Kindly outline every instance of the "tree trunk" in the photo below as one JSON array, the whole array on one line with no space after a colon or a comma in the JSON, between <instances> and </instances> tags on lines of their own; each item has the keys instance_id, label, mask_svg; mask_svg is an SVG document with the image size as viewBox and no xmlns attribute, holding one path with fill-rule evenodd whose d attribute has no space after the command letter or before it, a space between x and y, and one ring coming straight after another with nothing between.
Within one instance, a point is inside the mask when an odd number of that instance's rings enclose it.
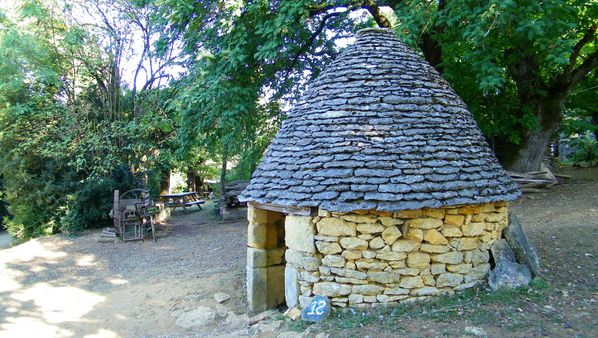
<instances>
[{"instance_id":1,"label":"tree trunk","mask_svg":"<svg viewBox=\"0 0 598 338\"><path fill-rule=\"evenodd\" d=\"M422 32L421 36L420 47L422 51L427 62L431 64L440 74L444 73L441 65L443 61L443 55L442 48L436 37L441 36L445 29L445 26L435 22L433 27L431 27L429 31ZM440 0L438 3L438 12L442 11L445 7L445 1Z\"/></svg>"},{"instance_id":2,"label":"tree trunk","mask_svg":"<svg viewBox=\"0 0 598 338\"><path fill-rule=\"evenodd\" d=\"M171 193L170 192L170 170L168 170L163 172L162 173L162 174L160 182L160 194L162 195Z\"/></svg>"},{"instance_id":3,"label":"tree trunk","mask_svg":"<svg viewBox=\"0 0 598 338\"><path fill-rule=\"evenodd\" d=\"M540 128L532 130L526 133L522 140L521 146L509 170L519 172L539 171L540 167L555 133L559 127L562 119L562 113L564 106L564 98L552 97L536 103L536 115L539 119L540 124Z\"/></svg>"},{"instance_id":4,"label":"tree trunk","mask_svg":"<svg viewBox=\"0 0 598 338\"><path fill-rule=\"evenodd\" d=\"M222 161L221 171L220 178L220 215L223 220L226 216L227 211L226 208L225 185L225 178L227 169L228 151L226 145L223 150Z\"/></svg>"},{"instance_id":5,"label":"tree trunk","mask_svg":"<svg viewBox=\"0 0 598 338\"><path fill-rule=\"evenodd\" d=\"M542 129L538 130L533 130L529 132L523 145L520 149L510 170L518 172L523 172L538 171L545 156L553 134L556 128L552 128L549 130Z\"/></svg>"},{"instance_id":6,"label":"tree trunk","mask_svg":"<svg viewBox=\"0 0 598 338\"><path fill-rule=\"evenodd\" d=\"M191 168L187 170L187 187L188 191L197 191L197 187L195 177L196 179L196 174L195 170Z\"/></svg>"},{"instance_id":7,"label":"tree trunk","mask_svg":"<svg viewBox=\"0 0 598 338\"><path fill-rule=\"evenodd\" d=\"M204 186L203 179L199 174L198 176L196 171L195 175L196 191L205 191Z\"/></svg>"}]
</instances>

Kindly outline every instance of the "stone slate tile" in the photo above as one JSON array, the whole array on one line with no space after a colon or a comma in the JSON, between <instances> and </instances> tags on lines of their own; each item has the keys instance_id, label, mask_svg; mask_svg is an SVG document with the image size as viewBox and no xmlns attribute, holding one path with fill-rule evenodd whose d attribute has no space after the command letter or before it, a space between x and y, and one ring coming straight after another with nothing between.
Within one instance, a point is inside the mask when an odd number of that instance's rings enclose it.
<instances>
[{"instance_id":1,"label":"stone slate tile","mask_svg":"<svg viewBox=\"0 0 598 338\"><path fill-rule=\"evenodd\" d=\"M497 161L464 103L434 69L406 46L390 31L379 29L367 29L359 32L356 40L310 84L304 95L290 112L254 174L251 183L241 195L240 200L291 206L306 206L341 212L373 209L393 211L517 199L521 192Z\"/></svg>"}]
</instances>

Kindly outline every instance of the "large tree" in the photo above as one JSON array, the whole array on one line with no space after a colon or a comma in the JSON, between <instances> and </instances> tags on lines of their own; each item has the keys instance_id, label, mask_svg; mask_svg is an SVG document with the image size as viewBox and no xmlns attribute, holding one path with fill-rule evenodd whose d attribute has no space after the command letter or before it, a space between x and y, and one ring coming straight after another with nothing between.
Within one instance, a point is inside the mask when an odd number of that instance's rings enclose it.
<instances>
[{"instance_id":1,"label":"large tree","mask_svg":"<svg viewBox=\"0 0 598 338\"><path fill-rule=\"evenodd\" d=\"M567 97L579 82L598 65L598 51L596 30L598 22L598 3L574 0L560 1L523 0L490 1L450 0L437 2L403 1L395 10L405 27L398 26L399 32L420 46L425 56L452 84L470 107L504 163L515 171L532 171L538 169L555 134L562 121Z\"/></svg>"},{"instance_id":2,"label":"large tree","mask_svg":"<svg viewBox=\"0 0 598 338\"><path fill-rule=\"evenodd\" d=\"M59 0L29 0L20 2L8 15L0 14L0 174L4 179L1 198L9 203L9 210L13 217L7 225L14 236L25 238L59 230L73 230L108 224L112 188L130 189L150 180L153 173L168 165L177 146L173 139L175 127L172 111L166 109L166 103L175 91L158 86L166 76L167 65L175 60L167 53L162 53L154 28L158 18L147 13L151 11L135 2L97 0L70 2ZM133 92L123 79L124 60L135 58L133 83L137 82L139 89ZM138 32L144 42L139 54L134 53L132 32ZM82 20L82 13L87 13L87 20ZM133 173L143 180L139 181L132 177Z\"/></svg>"},{"instance_id":3,"label":"large tree","mask_svg":"<svg viewBox=\"0 0 598 338\"><path fill-rule=\"evenodd\" d=\"M195 54L192 74L203 74L194 81L196 97L203 97L186 116L191 121L195 132L216 136L220 140L231 138L245 140L251 135L237 132L241 124L246 128L251 121L239 119L254 116L251 110L267 91L271 100L299 93L305 83L339 52L334 41L349 36L357 29L366 25L392 26L413 47L422 51L424 57L448 79L469 106L503 162L518 171L537 170L562 119L565 101L572 88L597 65L596 31L597 6L595 2L573 0L563 1L476 1L466 0L434 1L373 1L233 1L224 3L216 1L159 0L169 20L168 28L183 37L188 51Z\"/></svg>"}]
</instances>

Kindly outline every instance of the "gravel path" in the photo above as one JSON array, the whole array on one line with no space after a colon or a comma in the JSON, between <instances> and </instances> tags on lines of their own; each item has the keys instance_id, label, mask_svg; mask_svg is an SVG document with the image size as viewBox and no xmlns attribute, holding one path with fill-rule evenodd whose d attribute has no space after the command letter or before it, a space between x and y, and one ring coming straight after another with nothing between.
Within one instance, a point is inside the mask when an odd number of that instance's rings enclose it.
<instances>
[{"instance_id":1,"label":"gravel path","mask_svg":"<svg viewBox=\"0 0 598 338\"><path fill-rule=\"evenodd\" d=\"M174 213L172 220L174 228L172 235L157 242L97 243L98 231L91 231L71 240L59 235L36 239L14 247L0 250L0 337L147 337L244 336L251 335L292 337L293 333L283 332L282 321L267 320L249 327L247 323L255 321L245 315L246 299L245 280L246 222L219 222L213 213L212 206L200 211ZM545 272L543 276L556 289L548 301L554 320L522 329L519 336L591 336L598 327L598 291L596 284L598 258L598 168L566 171L573 176L571 182L546 193L527 195L513 204L511 210L519 216L532 242L536 244ZM441 324L413 322L403 328L414 335L425 336L433 332L462 333L461 328L471 324L465 320ZM487 331L500 336L514 334L497 325L484 327ZM372 326L351 334L386 333L387 328ZM536 311L532 303L527 310L532 317L545 318L543 307ZM220 291L232 297L222 303L215 302L214 295Z\"/></svg>"},{"instance_id":2,"label":"gravel path","mask_svg":"<svg viewBox=\"0 0 598 338\"><path fill-rule=\"evenodd\" d=\"M0 337L79 337L90 335L101 337L183 336L213 332L228 332L241 327L218 328L217 321L196 331L190 331L174 324L178 316L202 305L215 309L216 319L229 317L229 312L240 314L245 310L244 273L245 275L246 222L222 223L217 221L210 210L186 212L176 212L173 216L174 231L171 235L156 242L97 243L98 231L91 231L74 239L67 239L61 236L52 236L33 240L18 246L0 251ZM224 292L232 298L219 305L212 299L215 292Z\"/></svg>"}]
</instances>

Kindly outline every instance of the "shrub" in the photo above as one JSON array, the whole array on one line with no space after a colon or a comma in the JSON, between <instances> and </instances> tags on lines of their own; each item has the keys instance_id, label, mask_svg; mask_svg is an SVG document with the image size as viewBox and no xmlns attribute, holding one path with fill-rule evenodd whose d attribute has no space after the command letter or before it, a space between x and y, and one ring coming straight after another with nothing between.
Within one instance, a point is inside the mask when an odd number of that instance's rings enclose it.
<instances>
[{"instance_id":1,"label":"shrub","mask_svg":"<svg viewBox=\"0 0 598 338\"><path fill-rule=\"evenodd\" d=\"M572 156L573 164L579 166L585 167L598 165L598 145L596 140L589 131L581 136L574 139L570 142L573 148L578 150Z\"/></svg>"},{"instance_id":2,"label":"shrub","mask_svg":"<svg viewBox=\"0 0 598 338\"><path fill-rule=\"evenodd\" d=\"M113 191L118 188L121 194L128 190L141 187L141 181L134 176L129 167L122 165L113 170L111 178L91 177L79 184L75 189L73 194L69 195L67 202L65 206L66 211L64 216L61 220L60 231L67 233L76 233L86 229L110 226L112 222L109 213L113 205Z\"/></svg>"}]
</instances>

